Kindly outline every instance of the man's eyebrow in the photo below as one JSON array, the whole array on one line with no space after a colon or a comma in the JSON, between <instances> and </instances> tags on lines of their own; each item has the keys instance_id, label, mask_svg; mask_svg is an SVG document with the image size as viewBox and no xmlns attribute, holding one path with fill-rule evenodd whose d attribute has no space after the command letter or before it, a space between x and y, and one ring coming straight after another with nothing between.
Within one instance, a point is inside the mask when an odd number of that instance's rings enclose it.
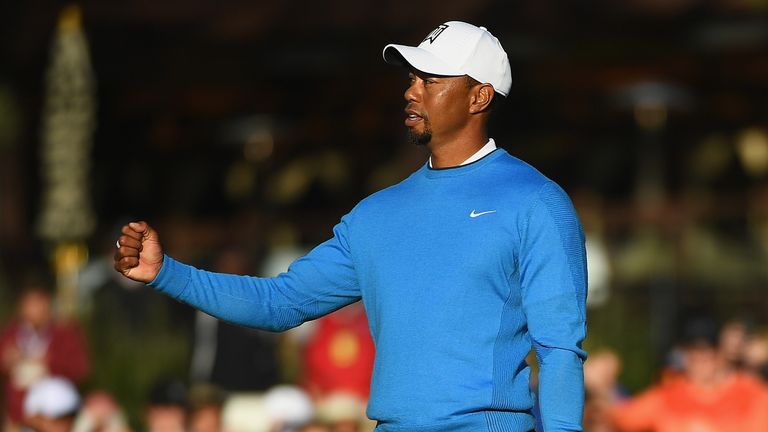
<instances>
[{"instance_id":1,"label":"man's eyebrow","mask_svg":"<svg viewBox=\"0 0 768 432\"><path fill-rule=\"evenodd\" d=\"M429 79L438 79L444 77L442 76L428 73L424 72L411 70L408 76L411 77L418 77L422 79L422 80Z\"/></svg>"}]
</instances>

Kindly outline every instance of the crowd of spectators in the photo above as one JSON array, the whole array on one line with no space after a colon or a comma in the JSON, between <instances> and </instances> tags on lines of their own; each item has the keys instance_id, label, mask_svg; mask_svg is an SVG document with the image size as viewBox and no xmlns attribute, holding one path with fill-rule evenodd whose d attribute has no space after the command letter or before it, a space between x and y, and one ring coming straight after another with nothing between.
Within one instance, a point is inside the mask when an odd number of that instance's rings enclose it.
<instances>
[{"instance_id":1,"label":"crowd of spectators","mask_svg":"<svg viewBox=\"0 0 768 432\"><path fill-rule=\"evenodd\" d=\"M352 306L300 329L291 337L302 364L302 371L293 384L286 384L278 368L278 349L275 335L234 326L199 316L193 319L192 349L191 370L187 378L158 376L145 395L141 412L137 419L131 419L115 390L95 387L88 378L95 367L93 349L104 349L104 341L90 340L76 320L57 317L51 283L41 278L25 281L19 294L14 315L0 331L0 355L3 386L3 430L9 432L33 431L50 432L124 431L265 432L362 432L374 428L364 415L373 358L373 349L363 308ZM149 305L164 298L145 287L114 286L116 279L110 279L93 293L94 307L106 308L95 315L101 326L124 325L139 333ZM239 271L240 256L231 250L220 254L228 264L214 264L221 270ZM121 344L127 341L113 340L106 343ZM112 304L122 306L109 313Z\"/></svg>"},{"instance_id":2,"label":"crowd of spectators","mask_svg":"<svg viewBox=\"0 0 768 432\"><path fill-rule=\"evenodd\" d=\"M140 284L134 284L110 269L108 256L95 258L81 278L83 305L89 304L90 329L81 328L77 320L57 317L51 281L31 277L19 284L14 316L0 329L0 368L3 384L3 431L86 431L299 432L362 432L372 430L374 425L364 417L374 353L364 309L358 303L291 331L287 337L226 324L177 303ZM587 432L724 432L768 430L768 334L747 320L731 320L721 326L708 315L687 319L655 380L647 389L632 392L622 384L622 360L619 353L609 348L591 349L584 368L586 394L583 429ZM158 374L144 390L138 415L127 406L119 389L94 384L93 377L105 350L125 355L117 346L132 344L146 361L163 353L141 346L157 329L152 318L158 312L169 315L174 326L185 329L184 337L189 339L188 370L169 378ZM210 261L210 269L233 273L252 273L248 251L233 247L220 249ZM301 250L277 250L261 270L263 274L280 272ZM125 373L128 380L147 365L123 363L109 373ZM297 375L285 374L291 359L299 363ZM293 351L293 357L280 351Z\"/></svg>"},{"instance_id":3,"label":"crowd of spectators","mask_svg":"<svg viewBox=\"0 0 768 432\"><path fill-rule=\"evenodd\" d=\"M364 419L364 402L352 395L339 393L312 400L304 390L296 386L278 385L263 393L226 393L217 387L206 384L198 384L189 389L180 381L161 381L153 388L147 398L143 416L137 429L153 432L309 432L357 432L372 429L372 425ZM25 392L22 418L18 424L5 426L11 430L50 432L127 432L133 430L120 404L113 395L103 391L92 391L82 396L72 381L59 377L46 377L40 379Z\"/></svg>"},{"instance_id":4,"label":"crowd of spectators","mask_svg":"<svg viewBox=\"0 0 768 432\"><path fill-rule=\"evenodd\" d=\"M666 363L659 372L656 382L632 397L620 383L621 359L615 352L607 349L594 352L584 365L586 394L584 430L588 432L727 432L768 430L768 387L766 383L768 368L768 334L759 332L742 320L733 320L720 327L714 319L707 317L694 317L684 324L676 345L670 352Z\"/></svg>"}]
</instances>

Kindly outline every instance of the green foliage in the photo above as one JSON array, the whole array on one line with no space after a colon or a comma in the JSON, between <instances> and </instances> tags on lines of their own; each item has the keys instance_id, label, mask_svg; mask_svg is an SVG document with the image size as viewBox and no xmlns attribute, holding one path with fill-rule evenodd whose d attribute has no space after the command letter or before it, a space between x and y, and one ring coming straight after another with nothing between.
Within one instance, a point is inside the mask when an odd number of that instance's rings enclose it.
<instances>
[{"instance_id":1,"label":"green foliage","mask_svg":"<svg viewBox=\"0 0 768 432\"><path fill-rule=\"evenodd\" d=\"M657 366L654 357L649 325L648 307L644 301L638 301L637 296L633 296L628 293L615 292L604 306L588 310L588 336L585 344L588 352L606 349L610 349L616 352L622 360L623 365L620 382L634 393L646 387L653 382Z\"/></svg>"},{"instance_id":2,"label":"green foliage","mask_svg":"<svg viewBox=\"0 0 768 432\"><path fill-rule=\"evenodd\" d=\"M189 335L190 329L172 323L166 311L156 303L139 329L123 321L107 318L116 316L109 311L110 304L103 304L99 306L107 310L95 311L87 318L87 329L90 339L92 370L87 388L94 390L101 389L110 393L121 403L134 430L142 430L143 412L151 388L160 379L171 377L185 378L187 376L190 347Z\"/></svg>"}]
</instances>

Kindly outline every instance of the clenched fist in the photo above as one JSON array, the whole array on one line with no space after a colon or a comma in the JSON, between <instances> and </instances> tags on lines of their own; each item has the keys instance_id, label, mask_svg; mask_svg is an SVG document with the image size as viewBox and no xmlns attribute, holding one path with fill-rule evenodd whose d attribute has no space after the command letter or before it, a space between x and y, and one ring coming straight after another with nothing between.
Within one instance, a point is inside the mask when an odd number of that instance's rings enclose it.
<instances>
[{"instance_id":1,"label":"clenched fist","mask_svg":"<svg viewBox=\"0 0 768 432\"><path fill-rule=\"evenodd\" d=\"M122 233L117 242L118 247L114 257L114 268L125 276L139 282L149 283L156 277L160 270L163 262L163 251L156 231L149 226L145 221L132 222L122 227Z\"/></svg>"}]
</instances>

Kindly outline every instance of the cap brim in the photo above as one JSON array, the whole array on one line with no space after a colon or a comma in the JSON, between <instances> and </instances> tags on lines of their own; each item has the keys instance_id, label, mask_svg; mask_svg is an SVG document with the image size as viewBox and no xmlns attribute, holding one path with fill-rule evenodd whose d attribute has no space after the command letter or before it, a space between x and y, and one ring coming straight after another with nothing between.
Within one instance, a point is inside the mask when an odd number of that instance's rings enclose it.
<instances>
[{"instance_id":1,"label":"cap brim","mask_svg":"<svg viewBox=\"0 0 768 432\"><path fill-rule=\"evenodd\" d=\"M429 52L421 48L409 46L393 44L388 44L383 51L383 59L389 64L412 67L416 70L431 74L447 76L458 76L465 75L465 73L447 64Z\"/></svg>"}]
</instances>

